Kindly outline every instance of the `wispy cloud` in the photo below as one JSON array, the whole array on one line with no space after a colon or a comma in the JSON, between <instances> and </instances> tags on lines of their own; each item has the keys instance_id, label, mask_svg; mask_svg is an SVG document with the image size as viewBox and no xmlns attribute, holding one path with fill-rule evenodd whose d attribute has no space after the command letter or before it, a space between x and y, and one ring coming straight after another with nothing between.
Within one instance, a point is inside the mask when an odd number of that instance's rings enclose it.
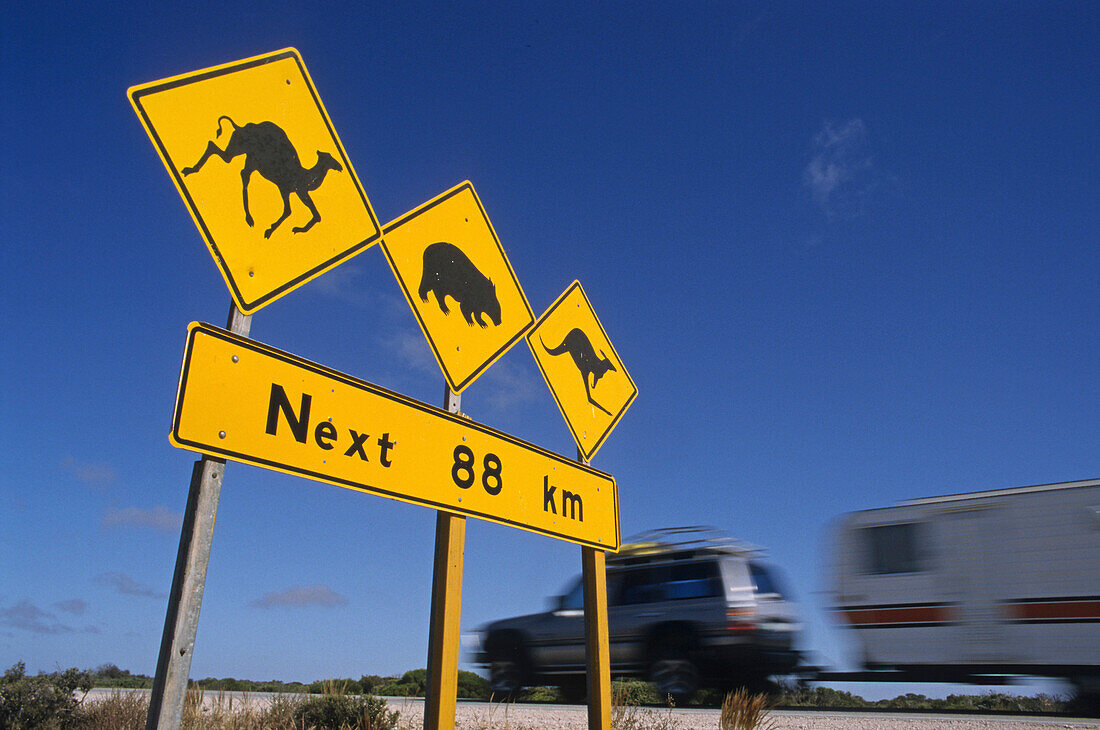
<instances>
[{"instance_id":1,"label":"wispy cloud","mask_svg":"<svg viewBox=\"0 0 1100 730\"><path fill-rule=\"evenodd\" d=\"M40 634L58 634L74 632L71 627L59 623L54 615L39 608L25 598L10 608L0 608L0 625Z\"/></svg>"},{"instance_id":2,"label":"wispy cloud","mask_svg":"<svg viewBox=\"0 0 1100 730\"><path fill-rule=\"evenodd\" d=\"M542 379L534 368L525 368L510 362L502 362L498 361L482 375L479 382L485 384L491 389L487 396L487 401L492 408L499 412L509 412L538 400L543 394L539 387L542 383Z\"/></svg>"},{"instance_id":3,"label":"wispy cloud","mask_svg":"<svg viewBox=\"0 0 1100 730\"><path fill-rule=\"evenodd\" d=\"M390 350L401 363L419 372L441 374L427 342L421 333L418 331L414 333L403 333L390 338L387 343Z\"/></svg>"},{"instance_id":4,"label":"wispy cloud","mask_svg":"<svg viewBox=\"0 0 1100 730\"><path fill-rule=\"evenodd\" d=\"M295 586L280 592L270 592L261 598L252 601L249 606L259 608L270 608L286 606L295 607L302 607L317 606L329 608L346 605L348 600L323 585L317 584L308 586Z\"/></svg>"},{"instance_id":5,"label":"wispy cloud","mask_svg":"<svg viewBox=\"0 0 1100 730\"><path fill-rule=\"evenodd\" d=\"M90 486L102 487L114 482L117 477L115 470L109 463L93 463L79 461L70 456L64 459L62 466L79 481Z\"/></svg>"},{"instance_id":6,"label":"wispy cloud","mask_svg":"<svg viewBox=\"0 0 1100 730\"><path fill-rule=\"evenodd\" d=\"M71 599L63 601L57 602L53 605L59 610L76 615L81 615L85 613L88 604L84 601L80 599Z\"/></svg>"},{"instance_id":7,"label":"wispy cloud","mask_svg":"<svg viewBox=\"0 0 1100 730\"><path fill-rule=\"evenodd\" d=\"M323 297L362 308L370 298L370 293L356 283L362 274L362 266L356 263L346 262L315 279L308 285L310 291Z\"/></svg>"},{"instance_id":8,"label":"wispy cloud","mask_svg":"<svg viewBox=\"0 0 1100 730\"><path fill-rule=\"evenodd\" d=\"M158 506L151 509L145 509L134 507L119 509L109 508L104 515L101 523L104 528L126 527L149 528L162 532L171 533L179 530L183 518L181 513L174 512L163 506Z\"/></svg>"},{"instance_id":9,"label":"wispy cloud","mask_svg":"<svg viewBox=\"0 0 1100 730\"><path fill-rule=\"evenodd\" d=\"M826 215L847 217L859 213L861 200L874 184L874 161L869 151L867 127L861 119L853 118L839 126L827 121L820 132L815 136L813 157L803 171L802 182L809 189L814 201Z\"/></svg>"},{"instance_id":10,"label":"wispy cloud","mask_svg":"<svg viewBox=\"0 0 1100 730\"><path fill-rule=\"evenodd\" d=\"M149 586L139 583L123 573L112 571L95 576L93 580L96 584L116 589L120 594L155 598L165 598L166 594L161 593Z\"/></svg>"}]
</instances>

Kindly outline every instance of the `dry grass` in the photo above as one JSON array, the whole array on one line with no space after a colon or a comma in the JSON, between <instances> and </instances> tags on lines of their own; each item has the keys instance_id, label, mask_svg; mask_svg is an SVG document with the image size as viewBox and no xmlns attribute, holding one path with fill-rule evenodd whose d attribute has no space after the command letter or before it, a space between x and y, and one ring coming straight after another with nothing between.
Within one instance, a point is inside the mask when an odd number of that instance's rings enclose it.
<instances>
[{"instance_id":1,"label":"dry grass","mask_svg":"<svg viewBox=\"0 0 1100 730\"><path fill-rule=\"evenodd\" d=\"M148 709L148 696L134 693L113 692L108 698L92 703L82 703L82 715L86 724L82 725L90 730L105 730L109 728L120 730L142 730L145 726Z\"/></svg>"},{"instance_id":2,"label":"dry grass","mask_svg":"<svg viewBox=\"0 0 1100 730\"><path fill-rule=\"evenodd\" d=\"M385 730L392 727L401 730L409 726L401 724L399 718L386 715L374 716L374 723L365 711L361 718L353 722L315 724L303 719L303 707L318 698L299 695L276 696L264 707L255 706L247 699L235 699L232 693L220 692L208 702L202 689L189 689L185 697L182 724L182 730ZM149 703L147 695L117 692L99 701L82 706L78 727L82 730L144 730ZM324 688L327 697L343 698L346 686L333 684Z\"/></svg>"},{"instance_id":3,"label":"dry grass","mask_svg":"<svg viewBox=\"0 0 1100 730\"><path fill-rule=\"evenodd\" d=\"M722 705L719 724L721 730L771 730L776 727L773 721L769 718L770 706L765 694L751 694L743 687L726 695Z\"/></svg>"},{"instance_id":4,"label":"dry grass","mask_svg":"<svg viewBox=\"0 0 1100 730\"><path fill-rule=\"evenodd\" d=\"M668 709L664 711L642 707L631 697L627 688L621 684L612 684L612 695L611 724L612 730L673 730L678 727L671 713L674 704L669 696L668 701Z\"/></svg>"}]
</instances>

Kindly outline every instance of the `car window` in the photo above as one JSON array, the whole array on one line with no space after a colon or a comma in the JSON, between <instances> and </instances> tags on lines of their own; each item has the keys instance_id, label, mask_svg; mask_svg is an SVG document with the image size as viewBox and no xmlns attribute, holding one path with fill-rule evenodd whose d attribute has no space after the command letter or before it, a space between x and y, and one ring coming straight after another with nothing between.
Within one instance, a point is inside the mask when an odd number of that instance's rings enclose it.
<instances>
[{"instance_id":1,"label":"car window","mask_svg":"<svg viewBox=\"0 0 1100 730\"><path fill-rule=\"evenodd\" d=\"M584 586L583 575L570 582L566 591L553 605L553 610L562 610L569 611L584 610ZM620 577L616 572L608 571L606 578L607 593L609 605L616 605L621 596Z\"/></svg>"},{"instance_id":2,"label":"car window","mask_svg":"<svg viewBox=\"0 0 1100 730\"><path fill-rule=\"evenodd\" d=\"M659 570L655 568L635 568L623 571L621 578L622 584L618 603L622 605L631 605L654 602L663 600L663 592Z\"/></svg>"},{"instance_id":3,"label":"car window","mask_svg":"<svg viewBox=\"0 0 1100 730\"><path fill-rule=\"evenodd\" d=\"M692 599L722 595L722 585L715 561L707 561L626 569L620 574L621 587L611 600L612 605L631 605L664 601Z\"/></svg>"},{"instance_id":4,"label":"car window","mask_svg":"<svg viewBox=\"0 0 1100 730\"><path fill-rule=\"evenodd\" d=\"M755 563L750 563L749 566L752 579L757 593L763 595L774 595L782 597L783 593L777 580L773 574L766 566Z\"/></svg>"},{"instance_id":5,"label":"car window","mask_svg":"<svg viewBox=\"0 0 1100 730\"><path fill-rule=\"evenodd\" d=\"M583 580L578 578L572 586L564 596L560 608L563 610L583 610Z\"/></svg>"},{"instance_id":6,"label":"car window","mask_svg":"<svg viewBox=\"0 0 1100 730\"><path fill-rule=\"evenodd\" d=\"M718 572L717 564L711 560L707 562L683 564L671 566L669 579L666 588L668 600L690 599L719 596L722 592L722 585Z\"/></svg>"}]
</instances>

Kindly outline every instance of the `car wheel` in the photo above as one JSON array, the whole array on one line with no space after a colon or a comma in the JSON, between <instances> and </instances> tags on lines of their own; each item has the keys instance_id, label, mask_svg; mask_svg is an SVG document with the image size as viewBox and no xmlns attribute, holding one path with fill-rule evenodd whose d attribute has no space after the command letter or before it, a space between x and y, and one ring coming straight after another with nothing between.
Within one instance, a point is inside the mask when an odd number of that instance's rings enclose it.
<instances>
[{"instance_id":1,"label":"car wheel","mask_svg":"<svg viewBox=\"0 0 1100 730\"><path fill-rule=\"evenodd\" d=\"M693 698L699 686L698 671L687 655L687 642L679 636L669 636L658 640L654 653L654 659L650 666L650 679L654 684L658 693L662 697L670 696L677 705L682 706Z\"/></svg>"},{"instance_id":2,"label":"car wheel","mask_svg":"<svg viewBox=\"0 0 1100 730\"><path fill-rule=\"evenodd\" d=\"M563 680L559 686L563 700L569 704L582 704L587 694L587 685L584 677L579 678L571 678L567 680Z\"/></svg>"},{"instance_id":3,"label":"car wheel","mask_svg":"<svg viewBox=\"0 0 1100 730\"><path fill-rule=\"evenodd\" d=\"M491 657L489 673L489 681L493 694L498 698L510 698L517 694L524 685L527 673L522 648L513 641L507 646L500 649Z\"/></svg>"},{"instance_id":4,"label":"car wheel","mask_svg":"<svg viewBox=\"0 0 1100 730\"><path fill-rule=\"evenodd\" d=\"M493 661L490 666L490 683L493 694L499 697L511 697L522 688L522 671L519 663L512 659L499 659Z\"/></svg>"}]
</instances>

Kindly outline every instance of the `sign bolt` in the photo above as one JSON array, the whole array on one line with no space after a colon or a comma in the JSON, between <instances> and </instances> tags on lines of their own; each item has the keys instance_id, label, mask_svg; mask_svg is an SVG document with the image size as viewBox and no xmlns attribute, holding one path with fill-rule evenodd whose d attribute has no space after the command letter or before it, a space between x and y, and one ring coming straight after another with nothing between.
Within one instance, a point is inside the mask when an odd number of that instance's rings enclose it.
<instances>
[{"instance_id":1,"label":"sign bolt","mask_svg":"<svg viewBox=\"0 0 1100 730\"><path fill-rule=\"evenodd\" d=\"M219 438L224 439L226 436L226 432L224 431L219 431Z\"/></svg>"}]
</instances>

